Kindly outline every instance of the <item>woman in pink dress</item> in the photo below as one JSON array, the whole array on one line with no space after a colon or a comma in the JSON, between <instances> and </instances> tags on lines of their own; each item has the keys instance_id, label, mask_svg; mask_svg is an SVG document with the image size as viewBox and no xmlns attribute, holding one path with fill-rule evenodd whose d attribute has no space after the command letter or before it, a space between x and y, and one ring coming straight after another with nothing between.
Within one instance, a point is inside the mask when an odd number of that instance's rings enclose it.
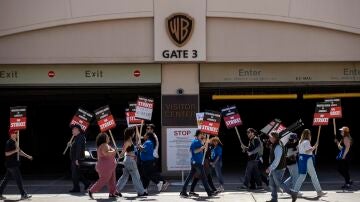
<instances>
[{"instance_id":1,"label":"woman in pink dress","mask_svg":"<svg viewBox=\"0 0 360 202\"><path fill-rule=\"evenodd\" d=\"M116 197L119 195L116 191L115 182L116 184L116 163L115 156L116 152L109 144L110 140L107 134L105 133L101 133L97 136L96 140L97 148L97 153L98 161L96 165L96 171L98 172L99 178L88 191L89 196L92 200L93 198L92 194L99 191L106 185L108 186L109 192L109 197Z\"/></svg>"}]
</instances>

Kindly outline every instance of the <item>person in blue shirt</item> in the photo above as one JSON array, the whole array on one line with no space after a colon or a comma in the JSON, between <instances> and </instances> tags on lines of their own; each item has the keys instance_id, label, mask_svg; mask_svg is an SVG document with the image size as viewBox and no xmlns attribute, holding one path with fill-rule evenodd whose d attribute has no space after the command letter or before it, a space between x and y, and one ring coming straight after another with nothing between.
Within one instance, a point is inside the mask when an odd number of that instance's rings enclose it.
<instances>
[{"instance_id":1,"label":"person in blue shirt","mask_svg":"<svg viewBox=\"0 0 360 202\"><path fill-rule=\"evenodd\" d=\"M193 178L196 173L198 173L199 174L203 185L206 191L208 196L213 196L214 194L210 189L207 180L204 168L203 163L204 150L207 150L207 144L203 145L202 141L205 137L203 133L199 130L197 130L195 135L195 139L192 142L190 147L191 157L191 170L189 174L186 179L181 191L180 194L181 197L186 197L190 196L187 193L187 188L190 182Z\"/></svg>"},{"instance_id":2,"label":"person in blue shirt","mask_svg":"<svg viewBox=\"0 0 360 202\"><path fill-rule=\"evenodd\" d=\"M153 155L154 149L156 146L156 141L153 133L151 132L147 132L144 136L144 138L145 142L137 147L140 149L141 169L142 169L141 176L142 174L141 179L146 193L149 185L150 181L153 181L157 186L159 192L161 191L165 191L169 185L169 183L163 179L163 177L156 170L155 156Z\"/></svg>"},{"instance_id":3,"label":"person in blue shirt","mask_svg":"<svg viewBox=\"0 0 360 202\"><path fill-rule=\"evenodd\" d=\"M222 143L218 137L213 137L210 141L210 143L214 146L212 150L211 151L211 166L214 167L216 175L218 179L220 185L218 189L220 191L224 191L224 182L222 174Z\"/></svg>"}]
</instances>

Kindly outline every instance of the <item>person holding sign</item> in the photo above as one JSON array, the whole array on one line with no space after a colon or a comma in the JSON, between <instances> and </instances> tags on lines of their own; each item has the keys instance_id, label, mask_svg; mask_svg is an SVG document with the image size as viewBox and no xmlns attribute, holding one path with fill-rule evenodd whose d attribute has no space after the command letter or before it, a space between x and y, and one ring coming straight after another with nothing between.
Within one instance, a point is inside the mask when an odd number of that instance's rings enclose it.
<instances>
[{"instance_id":1,"label":"person holding sign","mask_svg":"<svg viewBox=\"0 0 360 202\"><path fill-rule=\"evenodd\" d=\"M298 150L297 148L298 144L298 138L296 133L292 133L289 135L289 139L285 146L287 151L286 158L286 163L288 171L290 176L284 181L285 184L290 187L294 187L295 184L298 177L298 166L297 162Z\"/></svg>"},{"instance_id":2,"label":"person holding sign","mask_svg":"<svg viewBox=\"0 0 360 202\"><path fill-rule=\"evenodd\" d=\"M342 139L340 142L336 139L335 138L335 142L337 146L340 151L336 159L337 159L338 167L338 172L343 176L345 180L345 184L340 188L345 189L350 189L353 182L350 179L349 168L350 156L349 154L352 143L352 139L350 135L350 131L349 127L345 126L340 129L341 133Z\"/></svg>"},{"instance_id":3,"label":"person holding sign","mask_svg":"<svg viewBox=\"0 0 360 202\"><path fill-rule=\"evenodd\" d=\"M181 197L190 197L187 193L187 188L190 182L193 178L196 173L198 173L199 174L203 185L206 191L208 196L213 196L214 194L210 189L208 184L207 179L202 162L203 160L204 152L207 148L207 144L203 145L202 141L205 137L205 136L200 130L196 130L195 138L192 142L190 147L191 157L191 170L185 181L181 191L180 194Z\"/></svg>"},{"instance_id":4,"label":"person holding sign","mask_svg":"<svg viewBox=\"0 0 360 202\"><path fill-rule=\"evenodd\" d=\"M160 175L156 170L155 164L154 160L155 160L153 153L154 153L154 149L156 146L156 141L154 137L154 133L148 132L144 135L144 138L145 142L141 145L137 145L140 151L141 167L142 171L142 177L141 175L143 185L146 193L149 185L150 181L153 181L157 186L159 192L161 191L165 191L169 185L169 183L163 179Z\"/></svg>"},{"instance_id":5,"label":"person holding sign","mask_svg":"<svg viewBox=\"0 0 360 202\"><path fill-rule=\"evenodd\" d=\"M279 134L275 131L272 131L269 135L269 139L271 143L270 156L269 154L270 165L265 172L269 174L269 186L272 193L271 194L272 199L266 202L277 202L278 197L277 194L279 188L281 188L287 193L291 196L291 192L289 188L282 181L283 176L286 168L286 149L283 144L280 140Z\"/></svg>"},{"instance_id":6,"label":"person holding sign","mask_svg":"<svg viewBox=\"0 0 360 202\"><path fill-rule=\"evenodd\" d=\"M311 146L311 132L309 129L305 129L302 133L298 148L299 148L299 158L298 162L299 166L299 176L294 186L292 196L293 202L295 202L298 196L298 193L305 179L307 174L309 174L311 178L312 183L314 187L317 192L317 196L320 197L326 195L327 193L322 191L314 166L313 157L314 159L313 153L314 149L315 151L319 143L317 143L313 146Z\"/></svg>"},{"instance_id":7,"label":"person holding sign","mask_svg":"<svg viewBox=\"0 0 360 202\"><path fill-rule=\"evenodd\" d=\"M80 167L79 161L83 159L84 159L85 145L86 139L80 125L74 124L75 125L71 125L72 135L74 136L73 141L74 142L68 142L70 149L71 171L72 175L73 187L69 192L72 193L76 193L80 192L80 188L79 181L81 181L84 185L84 190L87 190L90 185L90 182L85 178L81 172L79 167Z\"/></svg>"},{"instance_id":8,"label":"person holding sign","mask_svg":"<svg viewBox=\"0 0 360 202\"><path fill-rule=\"evenodd\" d=\"M247 135L249 139L249 143L248 147L243 148L247 151L248 156L248 160L243 184L241 188L242 189L249 189L249 184L252 177L254 177L255 182L257 186L257 189L262 189L262 184L260 174L259 166L259 162L262 156L260 154L263 148L262 147L262 143L259 137L256 136L256 130L252 128L248 128L247 131Z\"/></svg>"},{"instance_id":9,"label":"person holding sign","mask_svg":"<svg viewBox=\"0 0 360 202\"><path fill-rule=\"evenodd\" d=\"M135 136L135 132L133 128L127 128L124 132L124 143L120 157L124 155L125 155L123 162L124 167L122 176L119 179L117 183L116 188L119 193L125 186L128 180L130 174L135 189L139 197L140 196L147 196L148 194L143 187L143 186L137 165L137 160L136 162L137 157L135 153L135 147L132 140Z\"/></svg>"},{"instance_id":10,"label":"person holding sign","mask_svg":"<svg viewBox=\"0 0 360 202\"><path fill-rule=\"evenodd\" d=\"M4 177L1 182L0 189L0 200L4 200L7 198L3 197L3 192L11 176L14 178L17 184L19 190L21 194L21 200L28 199L32 197L32 196L26 193L23 187L23 185L21 173L19 168L20 166L20 161L18 161L17 157L17 153L19 153L21 157L22 156L32 161L33 157L27 154L20 149L16 143L17 141L18 130L11 130L9 131L10 139L6 142L5 151L5 161L6 173Z\"/></svg>"},{"instance_id":11,"label":"person holding sign","mask_svg":"<svg viewBox=\"0 0 360 202\"><path fill-rule=\"evenodd\" d=\"M89 197L92 199L94 199L92 194L99 191L107 184L109 191L109 198L116 198L117 196L121 196L121 194L117 193L115 185L116 181L116 166L117 164L115 159L116 151L109 145L110 141L109 136L105 133L101 133L96 137L97 153L97 158L98 160L96 166L96 170L98 173L99 178L88 191Z\"/></svg>"}]
</instances>

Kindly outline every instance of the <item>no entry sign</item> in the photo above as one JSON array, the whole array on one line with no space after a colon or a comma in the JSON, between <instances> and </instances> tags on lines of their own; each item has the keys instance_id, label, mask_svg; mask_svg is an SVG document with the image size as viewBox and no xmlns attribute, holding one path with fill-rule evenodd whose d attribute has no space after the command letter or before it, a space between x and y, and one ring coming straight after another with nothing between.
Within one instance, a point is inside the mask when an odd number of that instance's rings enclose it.
<instances>
[{"instance_id":1,"label":"no entry sign","mask_svg":"<svg viewBox=\"0 0 360 202\"><path fill-rule=\"evenodd\" d=\"M93 115L92 113L80 108L78 110L72 119L70 123L70 125L76 125L74 124L80 125L83 131L86 131L93 117Z\"/></svg>"},{"instance_id":2,"label":"no entry sign","mask_svg":"<svg viewBox=\"0 0 360 202\"><path fill-rule=\"evenodd\" d=\"M10 129L13 130L17 130L26 129L26 107L24 106L18 106L16 107L11 107L10 110Z\"/></svg>"},{"instance_id":3,"label":"no entry sign","mask_svg":"<svg viewBox=\"0 0 360 202\"><path fill-rule=\"evenodd\" d=\"M316 108L315 110L313 122L313 126L329 125L328 124L328 123L330 115L330 103L326 102L321 102L316 104Z\"/></svg>"},{"instance_id":4,"label":"no entry sign","mask_svg":"<svg viewBox=\"0 0 360 202\"><path fill-rule=\"evenodd\" d=\"M154 105L154 100L150 98L147 98L139 96L137 101L136 106L135 118L141 119L143 120L147 120L151 121L152 114Z\"/></svg>"},{"instance_id":5,"label":"no entry sign","mask_svg":"<svg viewBox=\"0 0 360 202\"><path fill-rule=\"evenodd\" d=\"M342 118L342 113L341 100L339 99L327 99L324 101L330 103L330 109L329 118Z\"/></svg>"},{"instance_id":6,"label":"no entry sign","mask_svg":"<svg viewBox=\"0 0 360 202\"><path fill-rule=\"evenodd\" d=\"M95 115L101 132L105 132L111 129L116 127L116 124L114 119L112 115L111 114L110 109L108 105L107 105L95 110Z\"/></svg>"},{"instance_id":7,"label":"no entry sign","mask_svg":"<svg viewBox=\"0 0 360 202\"><path fill-rule=\"evenodd\" d=\"M221 119L221 115L219 112L213 111L206 111L204 114L204 119L201 126L201 132L206 133L212 135L218 135L220 124Z\"/></svg>"},{"instance_id":8,"label":"no entry sign","mask_svg":"<svg viewBox=\"0 0 360 202\"><path fill-rule=\"evenodd\" d=\"M224 121L228 129L234 128L234 127L242 125L242 121L240 116L237 110L236 106L232 106L221 109L221 112L223 116Z\"/></svg>"}]
</instances>

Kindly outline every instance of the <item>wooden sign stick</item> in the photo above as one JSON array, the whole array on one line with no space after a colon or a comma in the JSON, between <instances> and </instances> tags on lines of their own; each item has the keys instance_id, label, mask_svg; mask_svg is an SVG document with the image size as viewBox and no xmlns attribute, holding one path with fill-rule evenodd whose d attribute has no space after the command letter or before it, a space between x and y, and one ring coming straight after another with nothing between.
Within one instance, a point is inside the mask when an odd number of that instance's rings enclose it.
<instances>
[{"instance_id":1,"label":"wooden sign stick","mask_svg":"<svg viewBox=\"0 0 360 202\"><path fill-rule=\"evenodd\" d=\"M246 147L243 143L241 139L240 134L236 126L235 129L235 130L241 145L243 153L244 151L245 153L245 149L244 148Z\"/></svg>"},{"instance_id":2,"label":"wooden sign stick","mask_svg":"<svg viewBox=\"0 0 360 202\"><path fill-rule=\"evenodd\" d=\"M19 140L20 142L19 137L20 137L19 134L19 130L17 130L17 138L16 145L19 150L18 149L17 156L17 161L21 160L20 159L20 153Z\"/></svg>"},{"instance_id":3,"label":"wooden sign stick","mask_svg":"<svg viewBox=\"0 0 360 202\"><path fill-rule=\"evenodd\" d=\"M207 134L206 137L207 135L205 144L206 146L203 154L202 165L204 165L204 164L206 153L208 149L208 144L210 135Z\"/></svg>"},{"instance_id":4,"label":"wooden sign stick","mask_svg":"<svg viewBox=\"0 0 360 202\"><path fill-rule=\"evenodd\" d=\"M336 121L334 117L333 120L333 125L334 133L335 139L337 134L336 131Z\"/></svg>"},{"instance_id":5,"label":"wooden sign stick","mask_svg":"<svg viewBox=\"0 0 360 202\"><path fill-rule=\"evenodd\" d=\"M112 134L111 130L109 130L110 136L114 145L114 148L118 156L117 162L120 158L120 154L118 150L117 146Z\"/></svg>"},{"instance_id":6,"label":"wooden sign stick","mask_svg":"<svg viewBox=\"0 0 360 202\"><path fill-rule=\"evenodd\" d=\"M63 155L65 155L69 147L68 143L63 153ZM72 143L73 139L74 139L74 135L73 134L69 142Z\"/></svg>"},{"instance_id":7,"label":"wooden sign stick","mask_svg":"<svg viewBox=\"0 0 360 202\"><path fill-rule=\"evenodd\" d=\"M318 129L318 132L316 144L320 145L319 144L319 141L321 129L321 124ZM318 148L318 146L315 151L315 156L317 154Z\"/></svg>"}]
</instances>

